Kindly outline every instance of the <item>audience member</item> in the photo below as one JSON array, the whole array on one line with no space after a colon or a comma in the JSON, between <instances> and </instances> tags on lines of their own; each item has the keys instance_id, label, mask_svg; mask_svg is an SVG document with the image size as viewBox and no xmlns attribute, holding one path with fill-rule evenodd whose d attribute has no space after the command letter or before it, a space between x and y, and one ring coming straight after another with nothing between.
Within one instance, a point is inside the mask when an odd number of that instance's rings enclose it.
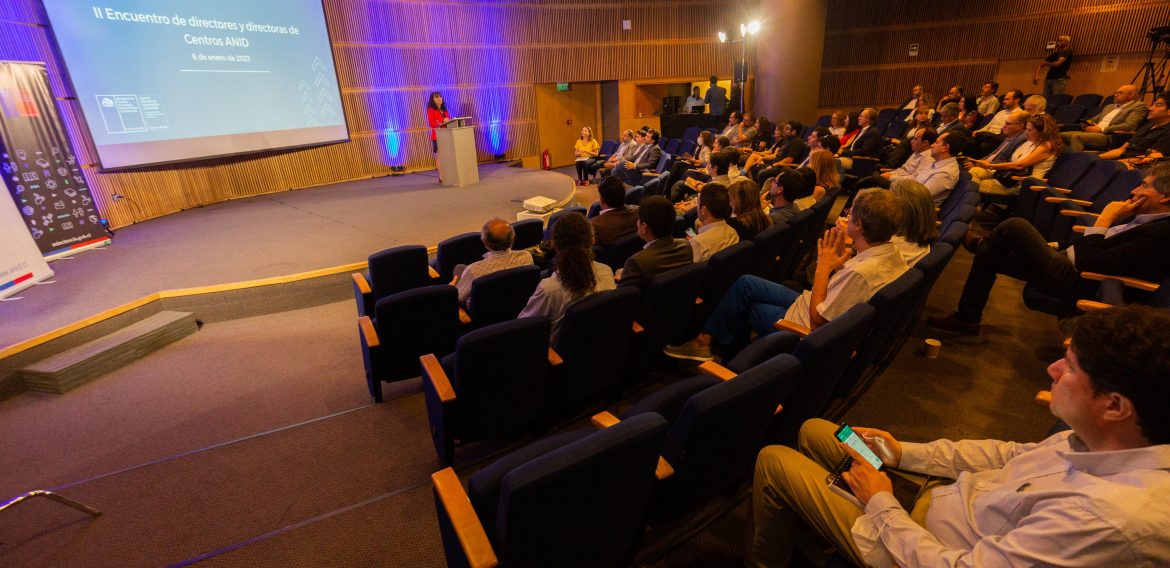
<instances>
[{"instance_id":1,"label":"audience member","mask_svg":"<svg viewBox=\"0 0 1170 568\"><path fill-rule=\"evenodd\" d=\"M740 178L728 187L729 197L733 215L727 221L736 233L739 241L750 240L761 231L772 225L771 220L763 210L760 195L759 186L753 181L747 178Z\"/></svg>"},{"instance_id":2,"label":"audience member","mask_svg":"<svg viewBox=\"0 0 1170 568\"><path fill-rule=\"evenodd\" d=\"M795 203L800 199L812 195L812 185L805 184L802 175L792 170L784 170L769 180L768 195L771 205L769 216L774 224L784 223L802 209Z\"/></svg>"},{"instance_id":3,"label":"audience member","mask_svg":"<svg viewBox=\"0 0 1170 568\"><path fill-rule=\"evenodd\" d=\"M934 160L932 156L932 146L939 137L933 128L928 127L923 129L919 129L910 143L911 155L900 167L891 171L870 176L860 181L858 187L871 187L890 188L892 181L900 179L914 179L916 175L930 167Z\"/></svg>"},{"instance_id":4,"label":"audience member","mask_svg":"<svg viewBox=\"0 0 1170 568\"><path fill-rule=\"evenodd\" d=\"M840 139L847 133L849 125L849 116L845 111L839 110L831 113L829 130L832 135Z\"/></svg>"},{"instance_id":5,"label":"audience member","mask_svg":"<svg viewBox=\"0 0 1170 568\"><path fill-rule=\"evenodd\" d=\"M1110 145L1110 134L1117 132L1133 132L1146 117L1149 108L1138 96L1138 88L1133 85L1122 85L1114 94L1114 101L1093 118L1088 120L1082 131L1065 132L1060 135L1071 151L1077 152L1085 150L1107 150Z\"/></svg>"},{"instance_id":6,"label":"audience member","mask_svg":"<svg viewBox=\"0 0 1170 568\"><path fill-rule=\"evenodd\" d=\"M688 170L698 168L705 169L709 163L711 152L716 149L715 143L716 139L715 135L708 131L704 130L698 136L694 153L674 156L674 161L671 167L670 174L667 178L665 187L670 188L662 192L666 195L673 195L675 185L685 180L688 176Z\"/></svg>"},{"instance_id":7,"label":"audience member","mask_svg":"<svg viewBox=\"0 0 1170 568\"><path fill-rule=\"evenodd\" d=\"M985 126L973 132L977 138L981 138L985 135L991 135L998 136L1001 132L1003 125L1011 114L1020 108L1020 104L1023 98L1022 91L1013 89L1004 94L1002 109L997 112Z\"/></svg>"},{"instance_id":8,"label":"audience member","mask_svg":"<svg viewBox=\"0 0 1170 568\"><path fill-rule=\"evenodd\" d=\"M919 106L920 100L924 90L922 85L913 85L911 92L910 97L903 101L898 108L901 110L910 110L912 115Z\"/></svg>"},{"instance_id":9,"label":"audience member","mask_svg":"<svg viewBox=\"0 0 1170 568\"><path fill-rule=\"evenodd\" d=\"M534 264L530 252L511 250L516 235L510 224L499 218L491 218L481 228L481 240L487 250L482 260L474 262L461 269L457 266L455 271L456 277L454 283L457 289L460 303L467 303L471 293L472 284L476 278L507 269Z\"/></svg>"},{"instance_id":10,"label":"audience member","mask_svg":"<svg viewBox=\"0 0 1170 568\"><path fill-rule=\"evenodd\" d=\"M730 140L734 140L734 138L737 133L742 117L738 111L732 110L728 115L728 123L720 135L726 137Z\"/></svg>"},{"instance_id":11,"label":"audience member","mask_svg":"<svg viewBox=\"0 0 1170 568\"><path fill-rule=\"evenodd\" d=\"M952 86L942 98L938 102L936 110L941 114L945 106L950 104L954 104L958 110L957 116L968 109L968 102L964 95L962 86Z\"/></svg>"},{"instance_id":12,"label":"audience member","mask_svg":"<svg viewBox=\"0 0 1170 568\"><path fill-rule=\"evenodd\" d=\"M699 262L707 260L715 253L739 242L739 238L735 230L726 223L732 212L727 186L714 182L704 184L699 194L696 208L698 220L702 225L695 236L691 237L689 241L693 252L693 262Z\"/></svg>"},{"instance_id":13,"label":"audience member","mask_svg":"<svg viewBox=\"0 0 1170 568\"><path fill-rule=\"evenodd\" d=\"M999 83L995 81L989 81L982 84L980 96L975 99L976 110L980 115L989 116L997 112L1000 106L1000 102L997 95Z\"/></svg>"},{"instance_id":14,"label":"audience member","mask_svg":"<svg viewBox=\"0 0 1170 568\"><path fill-rule=\"evenodd\" d=\"M614 176L606 177L598 188L600 213L589 220L593 228L595 239L595 244L605 246L625 236L636 232L636 223L638 215L636 206L629 206L625 204L625 186L621 179Z\"/></svg>"},{"instance_id":15,"label":"audience member","mask_svg":"<svg viewBox=\"0 0 1170 568\"><path fill-rule=\"evenodd\" d=\"M984 160L971 159L969 172L973 180L979 184L981 195L1019 195L1019 183L1011 177L1029 176L1043 179L1061 152L1061 142L1058 127L1050 115L1032 116L1026 123L1026 142L1020 144L1012 154L1012 160L1005 162L995 162Z\"/></svg>"},{"instance_id":16,"label":"audience member","mask_svg":"<svg viewBox=\"0 0 1170 568\"><path fill-rule=\"evenodd\" d=\"M711 360L713 346L720 348L725 357L730 357L747 342L749 329L763 336L774 332L773 324L781 319L814 329L840 315L856 304L868 301L872 295L904 273L908 268L894 245L888 242L902 224L902 208L893 194L885 190L867 189L859 192L854 202L846 230L829 229L818 242L817 266L811 290L799 292L765 279L750 275L740 277L719 303L697 337L685 344L667 347L664 352L675 359ZM856 257L846 249L845 237L853 239Z\"/></svg>"},{"instance_id":17,"label":"audience member","mask_svg":"<svg viewBox=\"0 0 1170 568\"><path fill-rule=\"evenodd\" d=\"M894 181L891 185L891 191L898 199L903 208L903 221L899 230L890 240L908 266L912 267L930 252L931 246L939 237L935 205L929 190L922 184L912 179L903 178Z\"/></svg>"},{"instance_id":18,"label":"audience member","mask_svg":"<svg viewBox=\"0 0 1170 568\"><path fill-rule=\"evenodd\" d=\"M1167 107L1168 95L1162 94L1157 97L1149 109L1147 121L1140 126L1131 138L1119 148L1100 154L1100 159L1123 159L1129 167L1143 167L1155 160L1161 158L1170 153L1170 117Z\"/></svg>"},{"instance_id":19,"label":"audience member","mask_svg":"<svg viewBox=\"0 0 1170 568\"><path fill-rule=\"evenodd\" d=\"M940 123L936 130L941 135L952 131L967 134L967 129L960 120L961 108L958 104L949 103L939 108L940 119Z\"/></svg>"},{"instance_id":20,"label":"audience member","mask_svg":"<svg viewBox=\"0 0 1170 568\"><path fill-rule=\"evenodd\" d=\"M652 129L639 131L635 138L640 145L631 157L613 171L625 182L631 186L638 186L643 184L643 172L653 171L657 166L662 154L661 149L658 145L659 133Z\"/></svg>"},{"instance_id":21,"label":"audience member","mask_svg":"<svg viewBox=\"0 0 1170 568\"><path fill-rule=\"evenodd\" d=\"M691 264L693 260L693 252L689 243L684 239L676 239L671 236L676 216L673 205L666 198L659 196L650 196L642 199L637 210L637 235L647 243L641 250L629 257L620 273L622 285L627 285L652 278L663 272Z\"/></svg>"},{"instance_id":22,"label":"audience member","mask_svg":"<svg viewBox=\"0 0 1170 568\"><path fill-rule=\"evenodd\" d=\"M1024 110L1033 116L1037 116L1046 114L1047 106L1047 100L1045 97L1038 95L1032 95L1026 99L1023 105Z\"/></svg>"},{"instance_id":23,"label":"audience member","mask_svg":"<svg viewBox=\"0 0 1170 568\"><path fill-rule=\"evenodd\" d=\"M608 176L620 164L632 157L634 153L640 146L635 140L635 134L632 130L628 129L621 133L619 147L604 162L596 161L590 166L591 174L598 174L602 177Z\"/></svg>"},{"instance_id":24,"label":"audience member","mask_svg":"<svg viewBox=\"0 0 1170 568\"><path fill-rule=\"evenodd\" d=\"M819 149L827 150L831 154L835 155L840 148L840 143L838 138L832 134L828 128L822 127L816 127L809 135L807 139L808 153L805 158L798 167L807 166L811 158L812 152Z\"/></svg>"},{"instance_id":25,"label":"audience member","mask_svg":"<svg viewBox=\"0 0 1170 568\"><path fill-rule=\"evenodd\" d=\"M741 178L738 168L734 167L738 152L731 147L712 153L705 176L694 176L686 180L684 185L691 191L684 190L679 193L675 193L672 188L672 201L677 201L688 193L698 193L705 183L715 183L721 185L725 188L730 186L733 182ZM689 209L692 204L682 202L678 207L683 210Z\"/></svg>"},{"instance_id":26,"label":"audience member","mask_svg":"<svg viewBox=\"0 0 1170 568\"><path fill-rule=\"evenodd\" d=\"M1094 224L1073 245L1060 252L1049 245L1042 234L1024 218L1012 218L1002 222L985 238L969 238L963 245L976 255L963 289L957 311L945 317L927 318L933 326L970 335L979 335L983 311L999 273L1025 281L1043 293L1068 298L1078 288L1079 272L1086 271L1158 281L1170 274L1170 266L1163 255L1170 242L1170 165L1157 165L1133 191L1130 199L1107 204Z\"/></svg>"},{"instance_id":27,"label":"audience member","mask_svg":"<svg viewBox=\"0 0 1170 568\"><path fill-rule=\"evenodd\" d=\"M794 166L804 161L809 148L801 136L803 125L795 120L784 123L782 130L778 124L778 142L773 147L772 155L764 154L760 156L758 170L752 175L752 166L745 164L745 168L748 172L748 177L754 177L758 184L763 184L765 180L779 173L780 168ZM750 157L748 163L752 161Z\"/></svg>"},{"instance_id":28,"label":"audience member","mask_svg":"<svg viewBox=\"0 0 1170 568\"><path fill-rule=\"evenodd\" d=\"M931 156L934 160L927 166L922 167L915 173L914 180L924 185L931 193L936 204L941 204L951 192L959 180L959 167L956 157L966 145L969 140L961 133L952 131L944 134L940 134L936 140L931 146Z\"/></svg>"},{"instance_id":29,"label":"audience member","mask_svg":"<svg viewBox=\"0 0 1170 568\"><path fill-rule=\"evenodd\" d=\"M1170 506L1164 496L1170 482L1170 380L1170 314L1154 308L1131 306L1088 313L1074 321L1070 344L1063 357L1047 367L1052 383L1050 412L1070 427L1035 444L990 440L938 440L924 444L901 442L882 429L853 428L891 473L880 472L834 436L837 425L817 418L806 422L800 430L797 449L776 445L765 448L757 459L752 495L753 535L747 566L788 566L796 536L798 517L858 566L1059 566L1170 565ZM857 503L833 492L825 477L847 456L853 458L841 476ZM892 476L907 481L918 493L905 509L895 496Z\"/></svg>"},{"instance_id":30,"label":"audience member","mask_svg":"<svg viewBox=\"0 0 1170 568\"><path fill-rule=\"evenodd\" d=\"M882 148L882 139L877 127L878 112L872 108L866 108L859 114L858 121L860 130L847 145L842 147L837 154L844 169L848 170L852 168L853 157L862 157L877 158Z\"/></svg>"},{"instance_id":31,"label":"audience member","mask_svg":"<svg viewBox=\"0 0 1170 568\"><path fill-rule=\"evenodd\" d=\"M572 213L560 217L553 227L552 246L556 253L553 262L554 273L541 281L518 317L547 316L552 320L551 337L554 343L566 309L572 302L597 292L615 289L616 285L612 271L608 266L594 261L593 246L593 230L583 215Z\"/></svg>"},{"instance_id":32,"label":"audience member","mask_svg":"<svg viewBox=\"0 0 1170 568\"><path fill-rule=\"evenodd\" d=\"M754 113L750 112L745 112L733 135L729 137L734 147L742 149L750 149L759 132Z\"/></svg>"},{"instance_id":33,"label":"audience member","mask_svg":"<svg viewBox=\"0 0 1170 568\"><path fill-rule=\"evenodd\" d=\"M821 149L810 155L809 166L815 174L816 184L814 188L814 195L815 199L819 199L827 192L840 187L841 183L840 173L836 159L826 150Z\"/></svg>"},{"instance_id":34,"label":"audience member","mask_svg":"<svg viewBox=\"0 0 1170 568\"><path fill-rule=\"evenodd\" d=\"M574 146L575 165L578 178L577 185L589 185L589 169L590 161L599 154L600 146L597 140L594 139L591 129L585 125L582 129L579 137Z\"/></svg>"},{"instance_id":35,"label":"audience member","mask_svg":"<svg viewBox=\"0 0 1170 568\"><path fill-rule=\"evenodd\" d=\"M1034 86L1039 83L1040 73L1043 68L1048 68L1043 88L1044 97L1048 98L1056 94L1065 94L1069 78L1068 72L1073 59L1073 52L1069 47L1071 39L1069 35L1059 35L1056 44L1056 49L1053 53L1046 57L1045 61L1038 65L1035 70L1032 82Z\"/></svg>"}]
</instances>

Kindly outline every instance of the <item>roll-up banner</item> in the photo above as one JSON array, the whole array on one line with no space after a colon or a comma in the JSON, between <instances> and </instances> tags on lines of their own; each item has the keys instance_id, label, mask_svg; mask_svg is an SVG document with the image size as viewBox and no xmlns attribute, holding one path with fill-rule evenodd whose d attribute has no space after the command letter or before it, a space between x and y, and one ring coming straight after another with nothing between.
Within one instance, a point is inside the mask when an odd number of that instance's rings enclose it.
<instances>
[{"instance_id":1,"label":"roll-up banner","mask_svg":"<svg viewBox=\"0 0 1170 568\"><path fill-rule=\"evenodd\" d=\"M53 272L49 267L27 229L23 219L8 192L0 191L0 298L8 297L53 276Z\"/></svg>"},{"instance_id":2,"label":"roll-up banner","mask_svg":"<svg viewBox=\"0 0 1170 568\"><path fill-rule=\"evenodd\" d=\"M74 151L61 122L49 87L47 73L43 63L0 62L0 167L8 190L30 235L47 261L106 244L110 242Z\"/></svg>"}]
</instances>

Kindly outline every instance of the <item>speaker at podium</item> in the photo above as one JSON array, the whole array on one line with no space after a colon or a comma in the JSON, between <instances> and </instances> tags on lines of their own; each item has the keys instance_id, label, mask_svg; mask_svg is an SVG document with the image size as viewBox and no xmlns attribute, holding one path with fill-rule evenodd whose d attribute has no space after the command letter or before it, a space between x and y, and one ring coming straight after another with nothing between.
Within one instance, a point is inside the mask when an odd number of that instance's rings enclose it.
<instances>
[{"instance_id":1,"label":"speaker at podium","mask_svg":"<svg viewBox=\"0 0 1170 568\"><path fill-rule=\"evenodd\" d=\"M463 186L479 183L478 163L474 135L474 126L469 125L470 117L453 117L439 124L440 128L436 130L439 161L439 172L444 186Z\"/></svg>"}]
</instances>

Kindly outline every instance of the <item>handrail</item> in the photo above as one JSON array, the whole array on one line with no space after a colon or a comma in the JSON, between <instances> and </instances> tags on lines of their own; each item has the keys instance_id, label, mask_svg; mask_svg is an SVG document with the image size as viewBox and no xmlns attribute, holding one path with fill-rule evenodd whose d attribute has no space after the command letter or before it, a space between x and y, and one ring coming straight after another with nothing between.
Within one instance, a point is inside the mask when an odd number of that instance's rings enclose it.
<instances>
[{"instance_id":1,"label":"handrail","mask_svg":"<svg viewBox=\"0 0 1170 568\"><path fill-rule=\"evenodd\" d=\"M47 490L35 490L23 494L12 499L0 505L0 512L28 500L38 497L43 497L57 502L96 517L102 514L99 510Z\"/></svg>"}]
</instances>

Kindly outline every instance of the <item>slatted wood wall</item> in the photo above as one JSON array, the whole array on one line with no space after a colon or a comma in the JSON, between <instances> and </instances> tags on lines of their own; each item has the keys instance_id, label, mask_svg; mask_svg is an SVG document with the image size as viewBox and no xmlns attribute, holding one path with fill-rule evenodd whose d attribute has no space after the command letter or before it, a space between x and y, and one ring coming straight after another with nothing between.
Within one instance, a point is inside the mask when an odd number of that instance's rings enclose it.
<instances>
[{"instance_id":1,"label":"slatted wood wall","mask_svg":"<svg viewBox=\"0 0 1170 568\"><path fill-rule=\"evenodd\" d=\"M1048 53L1044 44L1062 34L1070 34L1075 55L1073 77L1099 64L1101 56L1145 53L1151 48L1145 34L1152 27L1170 24L1170 2L1159 0L962 0L945 3L923 3L917 0L830 0L825 44L820 101L822 107L901 102L914 84L921 84L937 96L956 83L974 90L984 81L994 77L1000 62L1011 60L1032 60L1038 64ZM918 57L908 57L909 43L921 44Z\"/></svg>"},{"instance_id":2,"label":"slatted wood wall","mask_svg":"<svg viewBox=\"0 0 1170 568\"><path fill-rule=\"evenodd\" d=\"M391 165L386 140L392 135L401 149L396 160L411 169L433 167L423 107L430 90L442 90L450 108L481 119L477 147L481 161L489 159L502 145L508 158L538 154L534 83L695 77L731 73L733 51L714 40L717 31L744 20L756 0L518 0L496 1L448 0L324 0L351 138L351 142L290 151L277 151L112 172L99 172L96 155L72 88L65 76L40 0L0 0L0 60L45 62L64 122L86 166L86 175L101 210L115 228L209 203L386 174ZM621 20L632 20L632 30L622 31ZM115 193L128 199L113 201Z\"/></svg>"}]
</instances>

